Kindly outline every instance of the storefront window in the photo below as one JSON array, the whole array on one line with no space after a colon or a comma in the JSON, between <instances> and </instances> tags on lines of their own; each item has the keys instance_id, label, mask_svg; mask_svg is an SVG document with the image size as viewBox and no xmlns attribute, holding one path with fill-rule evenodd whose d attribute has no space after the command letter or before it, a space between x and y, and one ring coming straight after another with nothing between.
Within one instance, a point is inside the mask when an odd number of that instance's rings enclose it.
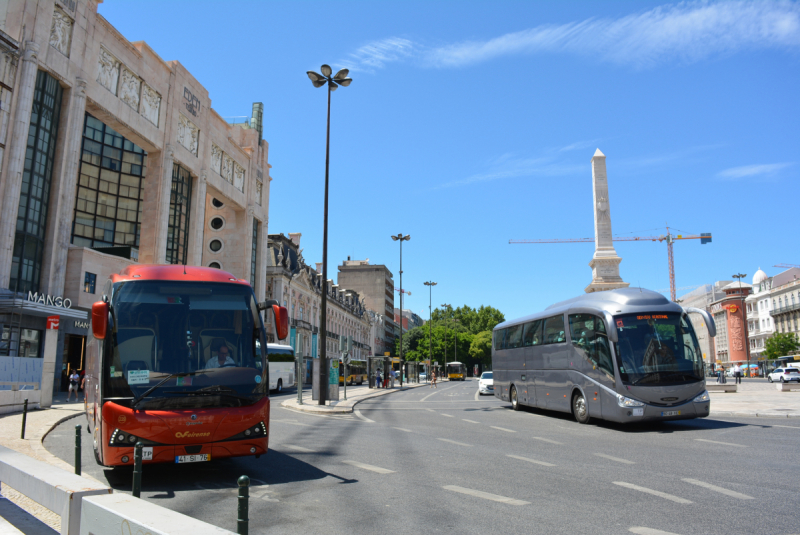
<instances>
[{"instance_id":1,"label":"storefront window","mask_svg":"<svg viewBox=\"0 0 800 535\"><path fill-rule=\"evenodd\" d=\"M95 292L96 278L96 274L88 272L85 272L84 288L84 292L87 293L94 294Z\"/></svg>"},{"instance_id":2,"label":"storefront window","mask_svg":"<svg viewBox=\"0 0 800 535\"><path fill-rule=\"evenodd\" d=\"M40 337L41 331L30 329L22 329L20 340L20 348L19 357L36 358L40 358Z\"/></svg>"},{"instance_id":3,"label":"storefront window","mask_svg":"<svg viewBox=\"0 0 800 535\"><path fill-rule=\"evenodd\" d=\"M252 240L251 259L251 268L250 279L251 285L255 290L257 258L258 250L258 233L259 221L255 218L253 218Z\"/></svg>"}]
</instances>

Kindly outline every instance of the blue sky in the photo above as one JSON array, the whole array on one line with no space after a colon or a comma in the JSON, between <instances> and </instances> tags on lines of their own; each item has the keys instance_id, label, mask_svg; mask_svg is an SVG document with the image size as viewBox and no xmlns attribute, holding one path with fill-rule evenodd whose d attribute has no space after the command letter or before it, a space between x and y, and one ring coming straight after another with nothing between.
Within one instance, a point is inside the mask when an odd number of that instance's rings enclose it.
<instances>
[{"instance_id":1,"label":"blue sky","mask_svg":"<svg viewBox=\"0 0 800 535\"><path fill-rule=\"evenodd\" d=\"M347 256L388 265L397 279L399 250L389 236L402 232L413 237L403 247L405 306L427 318L428 293L423 281L434 280L433 304L495 305L510 319L580 294L591 279L592 244L508 245L508 239L580 238L594 235L590 160L597 147L606 154L614 235L663 235L666 224L685 233L712 232L713 244L683 241L674 246L677 287L700 285L761 268L774 276L778 262L800 264L797 202L800 185L800 4L791 2L542 2L462 1L132 2L106 0L98 10L130 40L145 40L166 60L178 59L209 89L214 109L224 117L248 115L253 101L262 101L271 164L270 233L301 232L305 260L321 262L325 147L325 89L314 89L304 73L326 63L351 69L352 85L333 93L330 172L329 277ZM623 280L658 291L669 287L666 244L656 242L616 243Z\"/></svg>"}]
</instances>

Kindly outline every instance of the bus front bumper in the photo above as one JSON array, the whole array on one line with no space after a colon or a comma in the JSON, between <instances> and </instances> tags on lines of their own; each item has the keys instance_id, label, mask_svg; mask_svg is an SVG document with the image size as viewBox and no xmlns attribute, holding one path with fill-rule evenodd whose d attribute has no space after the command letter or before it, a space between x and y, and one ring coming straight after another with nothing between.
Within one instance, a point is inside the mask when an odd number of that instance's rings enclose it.
<instances>
[{"instance_id":1,"label":"bus front bumper","mask_svg":"<svg viewBox=\"0 0 800 535\"><path fill-rule=\"evenodd\" d=\"M705 417L709 415L710 407L710 401L698 402L691 400L680 405L666 406L658 406L646 404L642 407L622 407L616 406L617 411L617 418L607 418L623 423L628 423L648 421L664 421L690 419Z\"/></svg>"}]
</instances>

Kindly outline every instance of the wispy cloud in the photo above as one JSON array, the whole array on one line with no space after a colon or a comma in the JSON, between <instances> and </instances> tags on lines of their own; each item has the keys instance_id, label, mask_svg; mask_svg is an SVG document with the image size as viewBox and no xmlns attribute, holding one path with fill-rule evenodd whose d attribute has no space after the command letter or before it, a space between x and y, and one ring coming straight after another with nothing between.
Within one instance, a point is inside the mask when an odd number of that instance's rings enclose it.
<instances>
[{"instance_id":1,"label":"wispy cloud","mask_svg":"<svg viewBox=\"0 0 800 535\"><path fill-rule=\"evenodd\" d=\"M735 167L724 170L718 173L717 177L728 180L734 180L753 177L769 177L784 169L793 165L793 162L783 162L785 163L763 164Z\"/></svg>"},{"instance_id":2,"label":"wispy cloud","mask_svg":"<svg viewBox=\"0 0 800 535\"><path fill-rule=\"evenodd\" d=\"M644 68L667 62L691 63L715 56L726 56L742 50L770 48L800 50L800 4L787 1L771 0L767 1L685 2L661 6L651 10L618 18L594 18L557 25L546 24L484 40L475 40L430 47L401 38L391 38L366 45L350 55L349 62L355 68L375 69L412 56L426 66L440 68L459 68L505 56L525 54L571 54L589 56L599 61Z\"/></svg>"}]
</instances>

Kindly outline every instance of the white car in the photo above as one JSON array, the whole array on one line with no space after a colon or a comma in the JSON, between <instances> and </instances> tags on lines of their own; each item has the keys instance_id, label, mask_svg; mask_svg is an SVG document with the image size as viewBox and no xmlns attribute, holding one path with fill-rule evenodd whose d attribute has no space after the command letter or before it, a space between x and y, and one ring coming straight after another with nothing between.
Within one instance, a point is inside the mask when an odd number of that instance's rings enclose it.
<instances>
[{"instance_id":1,"label":"white car","mask_svg":"<svg viewBox=\"0 0 800 535\"><path fill-rule=\"evenodd\" d=\"M797 368L789 367L784 368L778 368L772 371L767 377L767 378L770 383L776 381L782 382L795 381L800 382L800 372Z\"/></svg>"},{"instance_id":2,"label":"white car","mask_svg":"<svg viewBox=\"0 0 800 535\"><path fill-rule=\"evenodd\" d=\"M493 379L493 372L483 372L479 379L478 390L480 394L494 394Z\"/></svg>"}]
</instances>

